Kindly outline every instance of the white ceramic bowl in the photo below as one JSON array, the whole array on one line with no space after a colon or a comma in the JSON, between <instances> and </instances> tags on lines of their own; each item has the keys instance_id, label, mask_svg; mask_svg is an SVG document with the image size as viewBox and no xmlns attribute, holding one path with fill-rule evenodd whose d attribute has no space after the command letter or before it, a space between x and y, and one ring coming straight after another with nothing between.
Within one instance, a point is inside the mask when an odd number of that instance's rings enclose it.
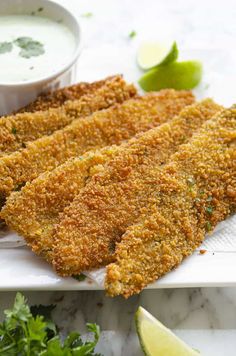
<instances>
[{"instance_id":1,"label":"white ceramic bowl","mask_svg":"<svg viewBox=\"0 0 236 356\"><path fill-rule=\"evenodd\" d=\"M71 58L66 65L65 65L52 74L48 73L48 75L42 78L25 82L10 83L2 83L0 77L0 115L6 115L26 105L35 99L39 93L60 88L64 86L69 85L74 82L76 73L76 63L81 50L81 28L75 16L64 7L54 2L47 0L0 0L0 15L25 14L29 14L37 9L42 7L44 9L40 16L44 16L54 20L62 19L64 24L71 30L75 37L76 41L76 48Z\"/></svg>"}]
</instances>

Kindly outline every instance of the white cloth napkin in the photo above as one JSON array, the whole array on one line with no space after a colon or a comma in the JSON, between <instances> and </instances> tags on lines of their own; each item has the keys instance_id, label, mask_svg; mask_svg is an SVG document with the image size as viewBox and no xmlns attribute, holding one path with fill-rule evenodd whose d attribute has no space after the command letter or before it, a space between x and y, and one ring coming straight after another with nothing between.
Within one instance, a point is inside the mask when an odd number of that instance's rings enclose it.
<instances>
[{"instance_id":1,"label":"white cloth napkin","mask_svg":"<svg viewBox=\"0 0 236 356\"><path fill-rule=\"evenodd\" d=\"M236 213L235 215L222 222L218 224L212 235L208 235L206 239L203 243L197 250L204 249L210 252L225 252L227 251L232 252L236 252ZM92 271L84 272L84 274L94 281L100 286L102 287L104 286L105 276L106 271L105 268L101 268Z\"/></svg>"},{"instance_id":2,"label":"white cloth napkin","mask_svg":"<svg viewBox=\"0 0 236 356\"><path fill-rule=\"evenodd\" d=\"M3 226L0 230L0 249L10 248L14 248L26 245L26 244L23 238L18 235L18 234L14 232L9 230L6 226Z\"/></svg>"},{"instance_id":3,"label":"white cloth napkin","mask_svg":"<svg viewBox=\"0 0 236 356\"><path fill-rule=\"evenodd\" d=\"M212 235L208 235L206 239L203 243L198 249L205 249L210 252L236 252L236 214L225 221L218 224L213 234ZM25 241L20 236L6 228L0 231L0 249L15 248L20 247L25 245ZM86 271L83 273L92 280L102 287L104 286L105 274L106 271L105 268L101 268L91 271Z\"/></svg>"}]
</instances>

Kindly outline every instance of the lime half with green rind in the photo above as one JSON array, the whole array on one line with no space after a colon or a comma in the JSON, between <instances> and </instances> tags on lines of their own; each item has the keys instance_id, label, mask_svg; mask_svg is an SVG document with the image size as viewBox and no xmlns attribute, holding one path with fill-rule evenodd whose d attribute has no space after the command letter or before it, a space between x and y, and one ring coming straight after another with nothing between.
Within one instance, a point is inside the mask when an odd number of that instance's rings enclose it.
<instances>
[{"instance_id":1,"label":"lime half with green rind","mask_svg":"<svg viewBox=\"0 0 236 356\"><path fill-rule=\"evenodd\" d=\"M176 42L172 42L168 44L164 43L166 44L155 42L147 42L142 44L138 50L137 57L137 61L140 68L146 71L154 68L158 66L167 64L176 61L178 57L178 50Z\"/></svg>"},{"instance_id":2,"label":"lime half with green rind","mask_svg":"<svg viewBox=\"0 0 236 356\"><path fill-rule=\"evenodd\" d=\"M203 70L201 62L192 60L192 61L175 62L158 67L149 71L142 76L139 80L139 84L143 90L148 91L156 91L167 88L172 88L178 90L189 90L195 88L200 82L202 78L202 74Z\"/></svg>"}]
</instances>

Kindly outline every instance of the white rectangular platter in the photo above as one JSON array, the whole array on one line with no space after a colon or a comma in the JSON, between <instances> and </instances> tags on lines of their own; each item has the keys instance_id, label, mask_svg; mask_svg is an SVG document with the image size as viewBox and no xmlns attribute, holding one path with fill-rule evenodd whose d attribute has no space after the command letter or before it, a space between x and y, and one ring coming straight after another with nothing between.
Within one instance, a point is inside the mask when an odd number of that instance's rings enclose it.
<instances>
[{"instance_id":1,"label":"white rectangular platter","mask_svg":"<svg viewBox=\"0 0 236 356\"><path fill-rule=\"evenodd\" d=\"M153 288L201 287L206 286L236 286L236 240L235 217L232 225L228 220L224 226L224 233L216 233L207 239L201 248L208 251L204 254L200 254L199 250L183 262L178 268L148 287ZM0 247L0 290L95 290L102 289L103 285L90 279L80 282L72 278L61 278L55 274L50 266L44 261L32 253L27 247L5 248ZM91 49L84 50L78 64L78 81L93 81L117 73L123 73L126 80L136 83L141 73L137 67L135 58L136 50L136 44L124 44L116 46L112 44L98 46ZM235 101L234 90L236 79L236 72L228 72L227 68L234 68L234 58L229 56L224 52L217 49L212 50L206 49L201 50L195 49L181 50L181 54L184 59L192 58L202 60L205 72L201 86L196 92L197 98L212 97L218 102L229 107Z\"/></svg>"},{"instance_id":2,"label":"white rectangular platter","mask_svg":"<svg viewBox=\"0 0 236 356\"><path fill-rule=\"evenodd\" d=\"M178 268L156 282L147 287L152 289L159 288L171 288L215 286L236 286L236 216L229 219L218 227L217 231L211 236L207 238L200 248L190 257L185 260ZM55 274L50 265L32 253L26 246L14 248L0 248L0 290L96 290L103 289L103 283L97 283L92 272L92 279L87 277L85 281L79 282L73 278L61 278ZM200 253L200 250L206 250L204 254Z\"/></svg>"}]
</instances>

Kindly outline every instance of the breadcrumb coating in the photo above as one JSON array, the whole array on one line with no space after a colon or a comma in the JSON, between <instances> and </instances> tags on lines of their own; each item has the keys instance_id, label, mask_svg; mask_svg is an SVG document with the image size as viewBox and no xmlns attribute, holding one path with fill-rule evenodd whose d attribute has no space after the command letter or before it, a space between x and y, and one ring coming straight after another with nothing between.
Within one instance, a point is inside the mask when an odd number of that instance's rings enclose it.
<instances>
[{"instance_id":1,"label":"breadcrumb coating","mask_svg":"<svg viewBox=\"0 0 236 356\"><path fill-rule=\"evenodd\" d=\"M133 224L148 204L154 200L157 188L156 176L161 166L166 163L170 155L174 153L182 143L187 141L194 131L222 108L210 100L205 100L204 102L187 107L176 117L169 122L149 131L130 141L106 166L100 174L94 176L73 202L65 209L55 230L54 239L53 263L57 272L62 275L68 275L77 274L85 270L104 265L111 261L114 254L115 244L121 237L129 225Z\"/></svg>"},{"instance_id":2,"label":"breadcrumb coating","mask_svg":"<svg viewBox=\"0 0 236 356\"><path fill-rule=\"evenodd\" d=\"M9 197L5 206L2 211L2 215L5 219L7 224L25 238L28 243L36 253L43 255L50 260L50 255L53 226L58 222L59 214L73 199L82 187L89 181L90 177L102 169L107 162L122 149L118 146L111 147L106 147L100 150L89 152L85 155L68 160L63 164L52 171L43 173L31 183L27 183L19 192L12 193Z\"/></svg>"},{"instance_id":3,"label":"breadcrumb coating","mask_svg":"<svg viewBox=\"0 0 236 356\"><path fill-rule=\"evenodd\" d=\"M8 154L26 147L28 142L33 141L45 135L50 135L55 131L61 129L72 122L73 120L87 116L98 110L105 109L117 103L121 103L126 100L131 98L136 94L136 90L133 86L126 83L121 76L116 76L95 84L91 84L91 90L89 91L88 85L82 96L77 100L71 101L67 101L61 106L55 109L50 108L44 111L40 111L33 113L24 112L16 115L7 116L0 119L0 156ZM80 91L82 93L81 85L80 87L79 85ZM75 90L71 91L75 93Z\"/></svg>"},{"instance_id":4,"label":"breadcrumb coating","mask_svg":"<svg viewBox=\"0 0 236 356\"><path fill-rule=\"evenodd\" d=\"M119 144L124 140L128 139L139 132L145 131L161 123L166 121L181 110L185 106L193 102L194 98L190 92L179 92L172 90L166 90L158 93L148 94L146 96L128 100L123 103L95 113L83 120L79 119L74 120L71 124L49 136L45 136L28 144L26 148L6 156L0 158L0 196L3 198L9 195L12 190L18 190L27 182L32 180L45 171L50 171L70 158L78 156L90 150L100 148L114 144Z\"/></svg>"},{"instance_id":5,"label":"breadcrumb coating","mask_svg":"<svg viewBox=\"0 0 236 356\"><path fill-rule=\"evenodd\" d=\"M85 185L91 177L102 169L104 164L116 154L120 146L111 146L95 151L91 151L82 156L70 159L50 172L43 173L30 183L28 183L18 192L13 192L8 198L6 204L2 210L1 214L8 226L24 237L28 244L34 252L41 255L50 260L50 254L53 228L59 219L59 214L73 199Z\"/></svg>"},{"instance_id":6,"label":"breadcrumb coating","mask_svg":"<svg viewBox=\"0 0 236 356\"><path fill-rule=\"evenodd\" d=\"M122 295L126 298L141 291L147 284L153 282L179 265L185 257L191 255L204 239L206 234L213 231L217 223L225 219L236 210L236 107L226 110L217 117L204 125L200 132L196 134L188 144L182 146L178 153L173 156L170 163L160 171L156 178L156 187L155 198L147 203L138 223L128 228L122 238L121 242L117 244L115 254L116 261L107 267L105 288L110 296Z\"/></svg>"},{"instance_id":7,"label":"breadcrumb coating","mask_svg":"<svg viewBox=\"0 0 236 356\"><path fill-rule=\"evenodd\" d=\"M39 95L36 100L32 102L26 106L17 111L18 113L29 112L43 111L47 110L51 108L57 108L63 105L66 101L71 100L76 100L81 98L81 96L92 93L103 86L108 80L118 77L122 76L113 76L102 80L90 83L86 82L82 82L53 91L46 92Z\"/></svg>"}]
</instances>

